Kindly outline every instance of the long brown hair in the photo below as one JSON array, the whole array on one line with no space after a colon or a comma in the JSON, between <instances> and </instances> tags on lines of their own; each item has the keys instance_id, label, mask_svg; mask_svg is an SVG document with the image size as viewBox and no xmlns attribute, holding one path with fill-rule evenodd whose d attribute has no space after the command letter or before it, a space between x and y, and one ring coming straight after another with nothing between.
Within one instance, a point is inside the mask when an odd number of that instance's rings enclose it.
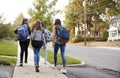
<instances>
[{"instance_id":1,"label":"long brown hair","mask_svg":"<svg viewBox=\"0 0 120 78\"><path fill-rule=\"evenodd\" d=\"M22 21L21 25L22 25L26 24L26 21L28 21L27 17L26 19L25 17ZM29 24L27 24L27 25L28 25Z\"/></svg>"},{"instance_id":2,"label":"long brown hair","mask_svg":"<svg viewBox=\"0 0 120 78\"><path fill-rule=\"evenodd\" d=\"M61 20L59 19L55 19L55 21L54 25L61 25Z\"/></svg>"}]
</instances>

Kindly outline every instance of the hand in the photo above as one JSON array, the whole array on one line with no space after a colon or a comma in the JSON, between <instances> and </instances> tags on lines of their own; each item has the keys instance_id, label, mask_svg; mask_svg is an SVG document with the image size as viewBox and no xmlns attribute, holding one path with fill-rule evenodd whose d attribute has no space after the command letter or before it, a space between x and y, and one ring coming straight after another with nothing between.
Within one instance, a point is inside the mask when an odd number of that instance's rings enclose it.
<instances>
[{"instance_id":1,"label":"hand","mask_svg":"<svg viewBox=\"0 0 120 78\"><path fill-rule=\"evenodd\" d=\"M46 49L46 46L44 44L43 48Z\"/></svg>"}]
</instances>

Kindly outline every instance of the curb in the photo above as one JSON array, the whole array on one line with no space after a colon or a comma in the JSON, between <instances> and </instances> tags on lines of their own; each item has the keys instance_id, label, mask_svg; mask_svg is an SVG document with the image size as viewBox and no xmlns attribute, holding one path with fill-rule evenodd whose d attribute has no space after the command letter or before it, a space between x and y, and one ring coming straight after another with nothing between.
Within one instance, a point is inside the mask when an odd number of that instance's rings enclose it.
<instances>
[{"instance_id":1,"label":"curb","mask_svg":"<svg viewBox=\"0 0 120 78\"><path fill-rule=\"evenodd\" d=\"M66 67L70 67L79 66L85 66L87 64L83 61L82 60L80 64L74 64L66 65ZM52 64L48 62L47 63L48 66L52 67L53 64Z\"/></svg>"},{"instance_id":2,"label":"curb","mask_svg":"<svg viewBox=\"0 0 120 78\"><path fill-rule=\"evenodd\" d=\"M11 62L0 61L0 65L10 66L14 66L16 65Z\"/></svg>"},{"instance_id":3,"label":"curb","mask_svg":"<svg viewBox=\"0 0 120 78\"><path fill-rule=\"evenodd\" d=\"M70 67L79 66L85 66L86 63L83 61L82 60L80 64L74 64L66 65L66 67Z\"/></svg>"}]
</instances>

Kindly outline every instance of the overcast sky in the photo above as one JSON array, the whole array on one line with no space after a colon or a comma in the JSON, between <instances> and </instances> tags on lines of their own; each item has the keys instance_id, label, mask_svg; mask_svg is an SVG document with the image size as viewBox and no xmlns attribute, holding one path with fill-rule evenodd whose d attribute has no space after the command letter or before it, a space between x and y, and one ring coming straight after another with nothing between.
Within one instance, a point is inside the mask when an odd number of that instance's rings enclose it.
<instances>
[{"instance_id":1,"label":"overcast sky","mask_svg":"<svg viewBox=\"0 0 120 78\"><path fill-rule=\"evenodd\" d=\"M2 13L5 19L6 17L6 22L10 22L14 21L16 17L17 17L19 13L23 13L24 17L29 18L29 15L26 13L28 12L28 8L32 7L32 2L35 0L0 0L0 16ZM61 9L65 8L63 7L68 4L68 0L58 0L57 5L56 7ZM55 18L63 18L63 16L62 15L59 15L55 16Z\"/></svg>"}]
</instances>

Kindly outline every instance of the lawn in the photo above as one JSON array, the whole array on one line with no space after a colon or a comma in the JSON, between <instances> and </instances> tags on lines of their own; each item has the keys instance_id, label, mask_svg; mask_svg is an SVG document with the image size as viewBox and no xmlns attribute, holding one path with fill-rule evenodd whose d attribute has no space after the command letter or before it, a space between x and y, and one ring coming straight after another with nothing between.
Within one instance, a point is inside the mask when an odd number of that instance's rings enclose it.
<instances>
[{"instance_id":1,"label":"lawn","mask_svg":"<svg viewBox=\"0 0 120 78\"><path fill-rule=\"evenodd\" d=\"M0 55L4 56L12 56L10 57L14 56L17 56L17 42L11 41L2 40L1 42L0 40ZM16 64L16 58L2 57L0 56L0 61L5 62L10 62L14 64Z\"/></svg>"},{"instance_id":2,"label":"lawn","mask_svg":"<svg viewBox=\"0 0 120 78\"><path fill-rule=\"evenodd\" d=\"M0 55L14 56L17 56L17 43L12 41L0 41Z\"/></svg>"},{"instance_id":3,"label":"lawn","mask_svg":"<svg viewBox=\"0 0 120 78\"><path fill-rule=\"evenodd\" d=\"M72 64L80 64L82 62L78 60L70 57L66 56L66 61L67 65ZM52 51L48 50L47 52L48 56L48 63L49 61L52 65L54 62L54 55ZM58 64L62 65L60 64L62 64L61 54L58 54ZM42 49L41 54L41 56L44 57L44 53Z\"/></svg>"}]
</instances>

